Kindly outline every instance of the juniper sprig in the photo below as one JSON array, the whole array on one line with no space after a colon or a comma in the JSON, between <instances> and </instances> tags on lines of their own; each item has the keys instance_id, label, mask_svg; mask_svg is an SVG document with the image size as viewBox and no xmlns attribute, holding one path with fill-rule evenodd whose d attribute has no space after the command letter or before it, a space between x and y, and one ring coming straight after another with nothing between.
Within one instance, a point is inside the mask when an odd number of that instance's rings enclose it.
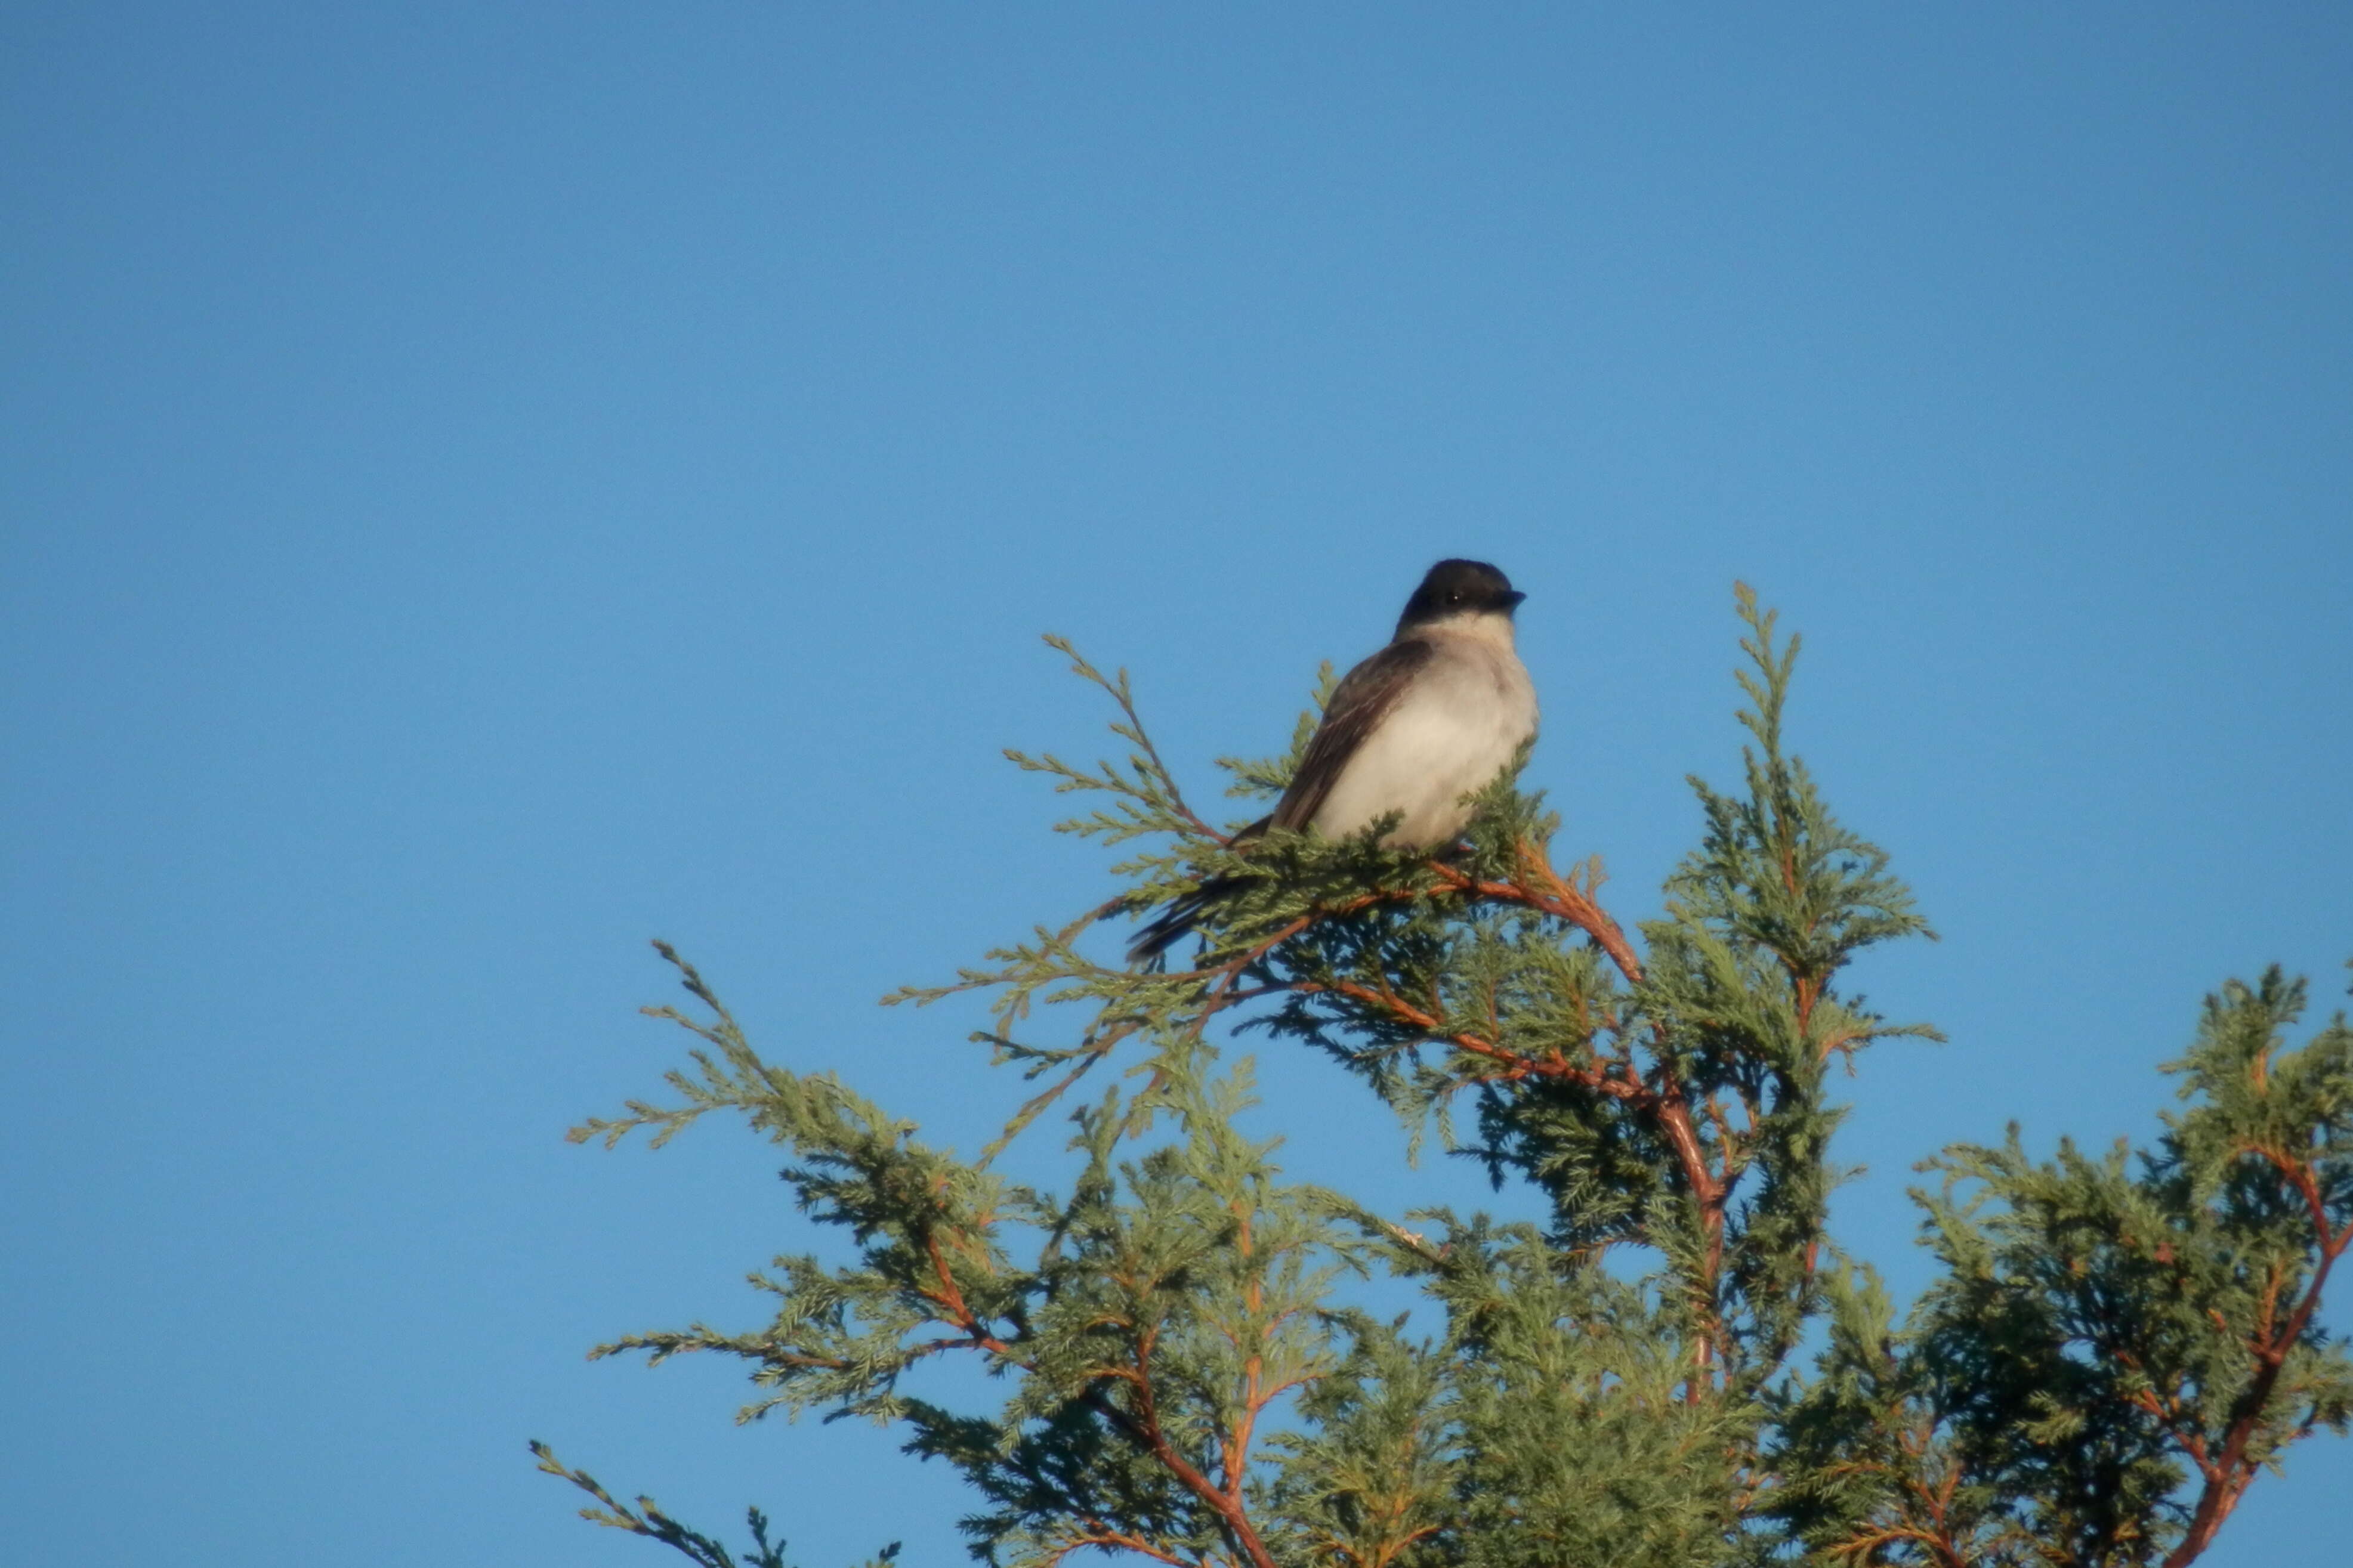
<instances>
[{"instance_id":1,"label":"juniper sprig","mask_svg":"<svg viewBox=\"0 0 2353 1568\"><path fill-rule=\"evenodd\" d=\"M2175 1073L2184 1100L2148 1147L2031 1158L2020 1136L1935 1155L1917 1199L1936 1278L1906 1312L1829 1234L1834 1076L1883 1041L1938 1036L1877 1014L1846 980L1859 953L1931 931L1886 853L1837 818L1785 728L1799 644L1741 588L1743 767L1731 790L1694 779L1700 838L1665 882L1662 913L1630 931L1605 910L1600 859L1556 860L1559 819L1508 769L1480 795L1463 843L1433 857L1290 832L1248 837L1196 814L1146 732L1129 680L1048 639L1113 706L1123 756L1091 766L1008 752L1084 807L1058 828L1123 849L1112 896L894 1004L986 994L989 1024L973 1037L1023 1080L997 1138L972 1158L933 1145L834 1076L770 1063L691 966L664 945L695 1007L649 1009L697 1037L668 1099L576 1127L574 1139L666 1141L713 1110L734 1111L788 1152L786 1176L808 1223L847 1237L850 1262L791 1253L753 1278L773 1311L765 1325L634 1332L593 1353L718 1353L744 1362L755 1392L739 1415L858 1417L893 1426L911 1455L952 1466L978 1500L962 1527L978 1561L1044 1568L1086 1550L1198 1568L1556 1568L1577 1564L2187 1564L2206 1550L2253 1481L2300 1440L2353 1417L2353 1364L2321 1315L2327 1279L2353 1237L2353 1035L2341 1016L2291 1048L2306 988L2274 971L2215 994ZM1250 1032L1320 1053L1422 1139L1432 1135L1539 1199L1540 1224L1434 1211L1394 1215L1284 1178L1272 1143L1240 1132L1252 1077L1232 1045ZM705 1568L784 1568L759 1512L739 1552L639 1500L633 1509L535 1444L542 1468L590 1493L588 1519L664 1543ZM1124 963L1111 922L1163 910L1212 884L1190 960L1161 969ZM1067 1130L1061 1192L1010 1182L993 1162L1056 1112ZM1311 709L1282 758L1222 761L1239 797L1280 794L1314 728ZM918 1374L947 1358L976 1363L1004 1392L995 1405L941 1403ZM1372 1313L1365 1279L1419 1303L1403 1318Z\"/></svg>"}]
</instances>

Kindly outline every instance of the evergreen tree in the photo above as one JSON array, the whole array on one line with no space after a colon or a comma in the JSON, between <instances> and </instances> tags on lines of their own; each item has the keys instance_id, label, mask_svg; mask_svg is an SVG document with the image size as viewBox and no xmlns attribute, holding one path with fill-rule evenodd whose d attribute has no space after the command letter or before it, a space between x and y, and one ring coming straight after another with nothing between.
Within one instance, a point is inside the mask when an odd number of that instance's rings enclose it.
<instances>
[{"instance_id":1,"label":"evergreen tree","mask_svg":"<svg viewBox=\"0 0 2353 1568\"><path fill-rule=\"evenodd\" d=\"M665 946L696 1006L650 1009L700 1037L667 1105L639 1102L571 1136L664 1142L709 1111L735 1110L790 1152L787 1178L812 1223L848 1232L853 1265L789 1256L758 1279L776 1306L764 1327L630 1334L594 1353L716 1352L744 1360L759 1395L745 1412L858 1415L898 1426L911 1454L953 1465L982 1501L964 1525L975 1557L1003 1566L1051 1564L1086 1548L1202 1568L1560 1568L1586 1564L2188 1564L2208 1546L2259 1471L2353 1410L2353 1364L2318 1316L2325 1283L2353 1234L2353 1035L2341 1016L2291 1047L2306 989L2274 971L2212 994L2176 1074L2183 1103L2148 1149L2031 1159L2019 1141L1945 1150L1917 1199L1939 1276L1901 1321L1878 1278L1829 1238L1831 1068L1926 1026L1890 1024L1840 984L1847 963L1870 945L1928 933L1885 853L1840 825L1783 735L1796 647L1742 589L1745 776L1730 794L1695 781L1703 833L1665 886L1664 914L1630 935L1603 910L1598 862L1556 869L1553 817L1507 774L1483 794L1465 848L1429 858L1289 833L1238 845L1188 807L1138 718L1128 687L1054 642L1116 706L1126 758L1091 768L1010 753L1094 807L1061 829L1133 848L1119 896L905 1002L990 993L994 1059L1039 1086L976 1158L935 1147L835 1078L764 1061L694 968ZM1218 1042L1248 1028L1320 1051L1389 1106L1541 1197L1542 1225L1433 1211L1394 1216L1295 1183L1236 1126L1251 1079ZM664 1542L706 1568L784 1568L756 1510L749 1551L733 1551L640 1500L631 1508L536 1444L542 1467L592 1493L587 1517ZM1155 911L1212 881L1227 883L1188 968L1138 970L1115 959L1114 917ZM949 1409L902 1390L902 1373L942 1356L976 1359L1010 1392L997 1409ZM1068 1117L1068 1190L1038 1191L998 1174L994 1157L1053 1110ZM1309 717L1286 759L1225 762L1240 795L1278 795L1313 729ZM1424 1306L1392 1321L1366 1311L1352 1279L1403 1280ZM1076 1020L1059 1042L1029 1032L1039 1016Z\"/></svg>"}]
</instances>

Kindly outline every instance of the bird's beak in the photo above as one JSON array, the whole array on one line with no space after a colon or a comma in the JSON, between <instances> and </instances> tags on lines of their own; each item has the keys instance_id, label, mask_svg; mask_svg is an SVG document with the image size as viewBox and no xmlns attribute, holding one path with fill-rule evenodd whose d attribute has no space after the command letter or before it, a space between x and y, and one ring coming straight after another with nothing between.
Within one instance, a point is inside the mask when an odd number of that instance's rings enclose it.
<instances>
[{"instance_id":1,"label":"bird's beak","mask_svg":"<svg viewBox=\"0 0 2353 1568\"><path fill-rule=\"evenodd\" d=\"M1527 595L1523 591L1510 591L1504 596L1504 612L1507 615L1513 614Z\"/></svg>"}]
</instances>

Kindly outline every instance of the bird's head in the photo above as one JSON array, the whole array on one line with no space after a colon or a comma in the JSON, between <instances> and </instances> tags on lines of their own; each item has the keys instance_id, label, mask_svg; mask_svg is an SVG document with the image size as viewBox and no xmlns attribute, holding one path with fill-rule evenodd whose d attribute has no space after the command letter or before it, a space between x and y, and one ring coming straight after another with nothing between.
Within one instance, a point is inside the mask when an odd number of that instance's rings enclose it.
<instances>
[{"instance_id":1,"label":"bird's head","mask_svg":"<svg viewBox=\"0 0 2353 1568\"><path fill-rule=\"evenodd\" d=\"M1408 603L1398 624L1398 633L1460 618L1497 616L1508 620L1525 595L1513 588L1507 577L1493 565L1472 560L1448 559L1432 565Z\"/></svg>"}]
</instances>

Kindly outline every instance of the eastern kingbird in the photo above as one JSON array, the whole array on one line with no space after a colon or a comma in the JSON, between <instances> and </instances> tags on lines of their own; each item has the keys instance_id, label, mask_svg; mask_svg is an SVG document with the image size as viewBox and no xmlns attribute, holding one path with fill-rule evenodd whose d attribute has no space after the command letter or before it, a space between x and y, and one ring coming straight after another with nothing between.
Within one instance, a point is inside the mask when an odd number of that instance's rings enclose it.
<instances>
[{"instance_id":1,"label":"eastern kingbird","mask_svg":"<svg viewBox=\"0 0 2353 1568\"><path fill-rule=\"evenodd\" d=\"M1391 849L1429 849L1451 842L1472 813L1466 797L1491 783L1536 731L1537 705L1531 681L1514 649L1513 614L1525 597L1496 567L1479 562L1451 559L1435 563L1409 600L1389 644L1352 668L1335 689L1297 770L1273 813L1237 835L1237 845L1275 827L1345 839L1394 812L1403 815L1379 841ZM1177 900L1137 934L1129 950L1133 960L1155 961L1241 879L1215 879Z\"/></svg>"}]
</instances>

